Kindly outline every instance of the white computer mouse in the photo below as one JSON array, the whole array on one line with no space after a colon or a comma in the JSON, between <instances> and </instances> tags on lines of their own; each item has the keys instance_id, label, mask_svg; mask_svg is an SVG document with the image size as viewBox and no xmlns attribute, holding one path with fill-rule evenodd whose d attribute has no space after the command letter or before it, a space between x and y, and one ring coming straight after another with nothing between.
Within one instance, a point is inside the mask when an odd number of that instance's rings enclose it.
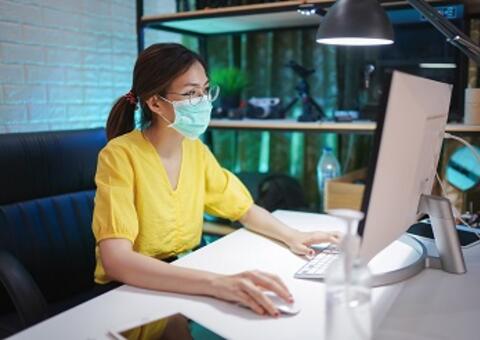
<instances>
[{"instance_id":1,"label":"white computer mouse","mask_svg":"<svg viewBox=\"0 0 480 340\"><path fill-rule=\"evenodd\" d=\"M295 302L293 303L289 303L285 301L280 297L273 292L269 291L265 291L263 294L269 298L280 312L286 314L294 315L299 313L301 309L300 308Z\"/></svg>"}]
</instances>

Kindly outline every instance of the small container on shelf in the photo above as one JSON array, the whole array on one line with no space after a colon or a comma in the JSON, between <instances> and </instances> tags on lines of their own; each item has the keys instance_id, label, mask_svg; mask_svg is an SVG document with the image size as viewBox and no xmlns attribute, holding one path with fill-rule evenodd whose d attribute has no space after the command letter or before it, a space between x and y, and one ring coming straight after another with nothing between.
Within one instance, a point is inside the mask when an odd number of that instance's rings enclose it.
<instances>
[{"instance_id":1,"label":"small container on shelf","mask_svg":"<svg viewBox=\"0 0 480 340\"><path fill-rule=\"evenodd\" d=\"M465 105L464 124L471 125L480 125L480 88L466 88L465 91Z\"/></svg>"}]
</instances>

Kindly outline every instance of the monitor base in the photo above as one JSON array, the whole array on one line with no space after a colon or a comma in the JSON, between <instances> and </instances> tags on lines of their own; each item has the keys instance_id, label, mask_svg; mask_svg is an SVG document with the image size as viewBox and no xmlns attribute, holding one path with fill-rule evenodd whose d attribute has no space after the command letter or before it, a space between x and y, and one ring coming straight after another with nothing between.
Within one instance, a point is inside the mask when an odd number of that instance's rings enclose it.
<instances>
[{"instance_id":1,"label":"monitor base","mask_svg":"<svg viewBox=\"0 0 480 340\"><path fill-rule=\"evenodd\" d=\"M414 257L410 262L395 269L378 272L373 274L372 285L374 287L388 285L403 281L419 273L425 268L440 269L450 273L459 274L465 274L466 268L456 229L456 224L452 212L451 204L449 200L441 197L422 195L418 209L419 213L424 213L428 214L432 223L432 227L435 238L435 242L439 255L438 257L428 256L427 250L424 244L419 240L406 234L400 237L399 241L413 249ZM378 256L382 256L381 252Z\"/></svg>"},{"instance_id":2,"label":"monitor base","mask_svg":"<svg viewBox=\"0 0 480 340\"><path fill-rule=\"evenodd\" d=\"M392 270L386 269L387 270L376 271L372 269L373 274L372 279L372 287L384 286L400 282L416 275L426 268L427 260L427 250L423 243L408 234L404 234L395 242L399 242L411 248L414 258L408 262ZM373 257L372 262L379 259ZM378 256L382 256L381 252Z\"/></svg>"}]
</instances>

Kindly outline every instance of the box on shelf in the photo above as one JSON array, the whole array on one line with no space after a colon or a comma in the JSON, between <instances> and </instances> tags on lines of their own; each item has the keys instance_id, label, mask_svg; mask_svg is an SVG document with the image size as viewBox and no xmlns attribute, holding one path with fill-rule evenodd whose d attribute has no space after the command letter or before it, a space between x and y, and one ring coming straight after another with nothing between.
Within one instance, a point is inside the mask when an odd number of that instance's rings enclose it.
<instances>
[{"instance_id":1,"label":"box on shelf","mask_svg":"<svg viewBox=\"0 0 480 340\"><path fill-rule=\"evenodd\" d=\"M366 179L367 169L363 168L346 174L344 175L330 180L325 183L324 200L324 210L335 209L349 209L360 210L362 202L365 186L366 185L354 182L363 181Z\"/></svg>"}]
</instances>

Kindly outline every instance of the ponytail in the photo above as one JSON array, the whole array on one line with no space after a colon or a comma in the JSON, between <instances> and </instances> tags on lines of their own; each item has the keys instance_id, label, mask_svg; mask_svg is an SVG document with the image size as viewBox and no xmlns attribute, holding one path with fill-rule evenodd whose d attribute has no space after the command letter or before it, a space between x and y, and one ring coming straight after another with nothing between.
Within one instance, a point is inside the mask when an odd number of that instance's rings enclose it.
<instances>
[{"instance_id":1,"label":"ponytail","mask_svg":"<svg viewBox=\"0 0 480 340\"><path fill-rule=\"evenodd\" d=\"M121 96L116 102L111 110L107 121L106 128L107 140L110 140L114 138L129 132L135 128L135 114L136 104L131 102L131 100L126 96Z\"/></svg>"}]
</instances>

